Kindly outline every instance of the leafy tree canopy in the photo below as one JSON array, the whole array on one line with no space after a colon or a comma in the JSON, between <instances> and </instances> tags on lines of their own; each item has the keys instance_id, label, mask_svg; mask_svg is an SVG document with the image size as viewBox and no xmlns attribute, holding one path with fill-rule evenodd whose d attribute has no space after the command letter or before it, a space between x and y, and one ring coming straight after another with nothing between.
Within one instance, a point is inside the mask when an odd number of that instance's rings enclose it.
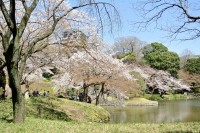
<instances>
[{"instance_id":1,"label":"leafy tree canopy","mask_svg":"<svg viewBox=\"0 0 200 133\"><path fill-rule=\"evenodd\" d=\"M196 58L194 58L188 59L185 66L184 65L184 69L190 73L193 73L200 74L200 57Z\"/></svg>"},{"instance_id":2,"label":"leafy tree canopy","mask_svg":"<svg viewBox=\"0 0 200 133\"><path fill-rule=\"evenodd\" d=\"M167 48L163 44L159 43L152 43L144 48L146 51L144 58L151 67L161 70L165 70L169 72L172 76L177 77L178 71L180 68L180 60L178 54L173 52L169 52ZM151 49L150 47L151 45Z\"/></svg>"},{"instance_id":3,"label":"leafy tree canopy","mask_svg":"<svg viewBox=\"0 0 200 133\"><path fill-rule=\"evenodd\" d=\"M147 45L143 48L143 52L144 56L154 52L167 52L168 50L169 49L162 44L157 42L153 42L155 43L152 43L148 45Z\"/></svg>"}]
</instances>

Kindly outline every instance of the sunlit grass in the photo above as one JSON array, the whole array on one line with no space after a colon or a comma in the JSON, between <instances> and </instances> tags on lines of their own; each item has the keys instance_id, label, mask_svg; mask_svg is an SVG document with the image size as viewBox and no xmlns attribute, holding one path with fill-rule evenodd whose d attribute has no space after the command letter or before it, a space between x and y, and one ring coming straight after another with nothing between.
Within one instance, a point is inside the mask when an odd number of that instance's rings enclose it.
<instances>
[{"instance_id":1,"label":"sunlit grass","mask_svg":"<svg viewBox=\"0 0 200 133\"><path fill-rule=\"evenodd\" d=\"M33 133L31 132L38 133L159 133L166 132L164 133L170 132L177 133L181 132L188 133L193 133L194 132L199 133L200 131L200 122L182 123L160 124L152 124L132 123L122 123L118 124L110 123L86 122L70 121L69 122L62 120L58 120L54 116L55 120L39 119L40 118L27 117L25 123L23 124L15 124L11 122L12 109L11 108L11 102L12 101L8 100L4 102L0 102L0 133ZM87 117L85 118L89 119L89 115L90 117L94 113L100 109L96 109L96 111L93 109L95 106L90 104L75 102L63 99L57 99L59 100L55 100L51 101L51 104L56 105L58 106L56 107L69 107L71 110L78 109L79 113L84 112ZM45 101L49 99L42 99L43 102L47 102ZM144 100L145 99L140 99L140 102ZM38 101L37 99L35 102ZM67 106L64 105L67 104ZM48 107L50 106L49 104ZM80 107L79 109L77 108ZM99 108L101 107L96 107Z\"/></svg>"},{"instance_id":2,"label":"sunlit grass","mask_svg":"<svg viewBox=\"0 0 200 133\"><path fill-rule=\"evenodd\" d=\"M128 105L158 105L158 102L157 101L153 101L143 98L131 98L133 99L127 100L124 102Z\"/></svg>"},{"instance_id":3,"label":"sunlit grass","mask_svg":"<svg viewBox=\"0 0 200 133\"><path fill-rule=\"evenodd\" d=\"M40 118L45 119L56 120L73 121L71 120L82 122L101 122L108 121L110 117L110 113L100 106L95 106L95 105L82 102L73 101L62 98L44 97L32 97L34 98L27 99L26 102L26 116L31 117ZM4 101L0 101L0 119L12 119L12 106L11 99L8 99Z\"/></svg>"},{"instance_id":4,"label":"sunlit grass","mask_svg":"<svg viewBox=\"0 0 200 133\"><path fill-rule=\"evenodd\" d=\"M183 132L188 133L199 132L200 130L200 123L196 122L190 123L183 123L163 124L146 124L136 123L120 124L102 123L82 122L69 122L52 120L48 120L32 118L29 117L24 124L17 124L9 123L5 121L0 121L0 132L8 132L6 133L14 132L18 133L25 132L29 133L32 132L38 132L42 133L46 132L55 133L152 133L173 132L178 132L176 133Z\"/></svg>"}]
</instances>

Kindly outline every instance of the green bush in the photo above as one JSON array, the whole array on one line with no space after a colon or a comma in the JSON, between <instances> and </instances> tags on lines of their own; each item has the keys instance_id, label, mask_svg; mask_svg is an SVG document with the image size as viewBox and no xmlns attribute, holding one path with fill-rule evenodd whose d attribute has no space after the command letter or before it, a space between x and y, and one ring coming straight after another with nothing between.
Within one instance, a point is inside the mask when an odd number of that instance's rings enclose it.
<instances>
[{"instance_id":1,"label":"green bush","mask_svg":"<svg viewBox=\"0 0 200 133\"><path fill-rule=\"evenodd\" d=\"M157 42L153 42L155 43L152 43L148 45L147 45L144 47L142 52L144 56L145 56L151 53L156 52L167 52L168 50L169 49L162 44Z\"/></svg>"},{"instance_id":2,"label":"green bush","mask_svg":"<svg viewBox=\"0 0 200 133\"><path fill-rule=\"evenodd\" d=\"M160 96L159 94L144 94L144 96L143 97L147 99L152 100L158 101L163 100Z\"/></svg>"},{"instance_id":3,"label":"green bush","mask_svg":"<svg viewBox=\"0 0 200 133\"><path fill-rule=\"evenodd\" d=\"M182 99L187 99L187 96L183 94L169 94L167 95L163 95L163 99L167 100L171 100Z\"/></svg>"},{"instance_id":4,"label":"green bush","mask_svg":"<svg viewBox=\"0 0 200 133\"><path fill-rule=\"evenodd\" d=\"M169 72L172 76L177 77L178 73L178 71L180 68L180 61L179 57L176 53L172 52L154 52L152 53L151 53L145 56L144 58L150 66L159 70L165 70Z\"/></svg>"},{"instance_id":5,"label":"green bush","mask_svg":"<svg viewBox=\"0 0 200 133\"><path fill-rule=\"evenodd\" d=\"M192 74L193 73L200 74L200 57L198 58L194 58L188 59L185 66L184 67L185 70Z\"/></svg>"}]
</instances>

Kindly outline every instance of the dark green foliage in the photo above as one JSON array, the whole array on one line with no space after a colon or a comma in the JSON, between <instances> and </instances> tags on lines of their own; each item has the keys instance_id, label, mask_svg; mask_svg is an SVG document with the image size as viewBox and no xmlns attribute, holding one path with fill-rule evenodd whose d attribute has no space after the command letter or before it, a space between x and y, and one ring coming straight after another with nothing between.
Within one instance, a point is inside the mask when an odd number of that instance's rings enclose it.
<instances>
[{"instance_id":1,"label":"dark green foliage","mask_svg":"<svg viewBox=\"0 0 200 133\"><path fill-rule=\"evenodd\" d=\"M178 71L180 68L180 60L178 55L176 54L178 53L170 52L169 52L167 48L163 45L159 43L154 43L150 44L151 48L153 48L148 51L147 49L148 45L143 49L146 49L147 50L144 57L144 58L150 66L159 70L165 70L169 72L172 76L177 77Z\"/></svg>"},{"instance_id":2,"label":"dark green foliage","mask_svg":"<svg viewBox=\"0 0 200 133\"><path fill-rule=\"evenodd\" d=\"M144 56L145 56L151 53L156 52L167 52L168 50L168 48L164 46L164 45L160 43L155 42L153 43L152 43L148 45L143 48L143 52Z\"/></svg>"},{"instance_id":3,"label":"dark green foliage","mask_svg":"<svg viewBox=\"0 0 200 133\"><path fill-rule=\"evenodd\" d=\"M43 77L50 81L52 76L54 75L49 73L44 72L42 75Z\"/></svg>"},{"instance_id":4,"label":"dark green foliage","mask_svg":"<svg viewBox=\"0 0 200 133\"><path fill-rule=\"evenodd\" d=\"M144 96L143 97L150 100L158 101L163 100L160 96L159 94L144 94Z\"/></svg>"},{"instance_id":5,"label":"dark green foliage","mask_svg":"<svg viewBox=\"0 0 200 133\"><path fill-rule=\"evenodd\" d=\"M60 70L58 68L54 67L55 68L49 69L55 74L59 74L60 72Z\"/></svg>"},{"instance_id":6,"label":"dark green foliage","mask_svg":"<svg viewBox=\"0 0 200 133\"><path fill-rule=\"evenodd\" d=\"M55 75L60 73L60 70L57 68L55 67L49 70L53 73L46 72L42 73L42 75L45 79L46 78L47 81L51 81L51 77Z\"/></svg>"},{"instance_id":7,"label":"dark green foliage","mask_svg":"<svg viewBox=\"0 0 200 133\"><path fill-rule=\"evenodd\" d=\"M190 73L193 73L200 74L200 57L196 58L194 58L188 59L185 66L184 65L184 69Z\"/></svg>"}]
</instances>

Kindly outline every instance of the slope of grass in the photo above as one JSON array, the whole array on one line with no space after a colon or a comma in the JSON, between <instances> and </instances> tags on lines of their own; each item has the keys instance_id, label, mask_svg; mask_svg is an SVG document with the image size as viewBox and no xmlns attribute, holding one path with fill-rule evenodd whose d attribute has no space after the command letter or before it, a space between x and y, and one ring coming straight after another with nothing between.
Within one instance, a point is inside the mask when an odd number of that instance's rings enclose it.
<instances>
[{"instance_id":1,"label":"slope of grass","mask_svg":"<svg viewBox=\"0 0 200 133\"><path fill-rule=\"evenodd\" d=\"M52 120L48 120L31 118L29 116L24 124L15 124L0 120L0 132L4 132L11 133L9 132L21 133L28 132L26 133L33 132L38 132L45 133L49 132L54 133L165 133L172 133L170 132L177 133L198 133L200 130L200 123L196 122L192 123L185 123L165 124L142 124L138 123L120 124L100 123L84 122L69 122Z\"/></svg>"},{"instance_id":2,"label":"slope of grass","mask_svg":"<svg viewBox=\"0 0 200 133\"><path fill-rule=\"evenodd\" d=\"M65 99L55 98L45 97L47 98L42 97L38 97L36 98L31 98L26 101L26 115L30 117L55 120L72 121L91 122L104 122L109 120L110 115L108 111L107 111L103 108L102 107L93 105L94 104L89 104L81 102L72 101ZM11 120L12 118L12 109L11 105L12 105L10 98L9 100L3 101L0 102L0 119Z\"/></svg>"}]
</instances>

